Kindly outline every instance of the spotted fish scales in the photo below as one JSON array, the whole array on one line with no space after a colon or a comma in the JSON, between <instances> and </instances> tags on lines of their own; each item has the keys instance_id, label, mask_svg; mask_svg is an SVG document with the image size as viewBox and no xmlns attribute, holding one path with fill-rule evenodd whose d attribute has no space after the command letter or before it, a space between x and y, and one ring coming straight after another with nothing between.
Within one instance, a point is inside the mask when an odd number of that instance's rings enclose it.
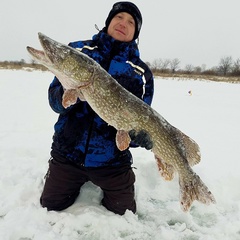
<instances>
[{"instance_id":1,"label":"spotted fish scales","mask_svg":"<svg viewBox=\"0 0 240 240\"><path fill-rule=\"evenodd\" d=\"M148 133L153 143L152 151L156 159L159 171L166 180L171 180L177 171L179 177L180 197L180 201L183 211L188 211L195 199L205 204L215 203L215 199L213 195L197 174L193 171L192 166L200 161L200 153L199 146L189 137L173 126L156 111L124 88L104 70L101 66L88 56L75 49L60 43L39 32L39 39L44 51L37 50L31 47L26 48L34 60L47 67L59 80L64 88L63 101L63 106L67 108L76 102L78 98L86 100L95 112L106 122L117 129L116 142L119 149L123 150L127 148L131 140L128 133L131 129L137 131L144 130Z\"/></svg>"}]
</instances>

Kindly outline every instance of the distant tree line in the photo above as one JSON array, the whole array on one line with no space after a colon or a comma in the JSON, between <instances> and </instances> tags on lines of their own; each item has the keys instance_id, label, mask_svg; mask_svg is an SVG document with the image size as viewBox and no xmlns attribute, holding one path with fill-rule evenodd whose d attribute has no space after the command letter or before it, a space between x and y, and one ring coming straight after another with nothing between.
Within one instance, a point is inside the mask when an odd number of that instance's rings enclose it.
<instances>
[{"instance_id":1,"label":"distant tree line","mask_svg":"<svg viewBox=\"0 0 240 240\"><path fill-rule=\"evenodd\" d=\"M195 75L193 74L202 75L224 76L240 76L240 58L239 58L235 60L230 56L225 56L220 59L218 66L207 69L206 65L202 63L202 66L194 66L191 64L187 64L183 69L179 67L181 62L178 58L171 59L173 60L167 59L162 59L160 58L156 59L151 63L147 63L155 75L156 74L170 73L173 74L177 73L180 74L184 74Z\"/></svg>"},{"instance_id":2,"label":"distant tree line","mask_svg":"<svg viewBox=\"0 0 240 240\"><path fill-rule=\"evenodd\" d=\"M42 65L38 64L33 60L29 63L25 63L27 62L23 59L19 60L21 61L6 61L0 62L0 68L5 69L17 69L15 70L21 69L34 70L36 69L37 70L47 71L48 69Z\"/></svg>"},{"instance_id":3,"label":"distant tree line","mask_svg":"<svg viewBox=\"0 0 240 240\"><path fill-rule=\"evenodd\" d=\"M167 59L162 59L160 58L156 59L151 63L147 63L154 75L170 74L198 75L216 76L239 77L240 75L240 58L235 60L230 56L225 56L220 59L218 66L208 69L204 63L200 66L195 66L191 64L187 64L184 68L180 68L181 61L177 58L171 59L173 60ZM47 68L37 63L33 60L28 64L23 58L19 61L6 61L0 62L0 68L5 69L19 69L26 68L29 70L33 70L37 69L38 70L47 71Z\"/></svg>"}]
</instances>

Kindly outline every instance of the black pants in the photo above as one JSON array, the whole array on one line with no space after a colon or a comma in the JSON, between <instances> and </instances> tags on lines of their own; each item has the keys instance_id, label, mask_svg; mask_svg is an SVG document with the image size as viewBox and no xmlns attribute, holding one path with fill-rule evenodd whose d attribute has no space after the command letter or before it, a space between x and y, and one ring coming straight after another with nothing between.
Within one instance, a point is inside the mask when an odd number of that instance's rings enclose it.
<instances>
[{"instance_id":1,"label":"black pants","mask_svg":"<svg viewBox=\"0 0 240 240\"><path fill-rule=\"evenodd\" d=\"M127 209L136 212L136 205L134 197L134 190L135 174L130 166L121 166L101 168L85 168L74 165L68 162L62 162L51 159L49 162L49 167L44 187L40 201L41 205L49 210L61 211L72 205L78 196L81 188L83 184L89 181L100 187L103 191L104 196L101 203L109 210L118 214L123 215Z\"/></svg>"}]
</instances>

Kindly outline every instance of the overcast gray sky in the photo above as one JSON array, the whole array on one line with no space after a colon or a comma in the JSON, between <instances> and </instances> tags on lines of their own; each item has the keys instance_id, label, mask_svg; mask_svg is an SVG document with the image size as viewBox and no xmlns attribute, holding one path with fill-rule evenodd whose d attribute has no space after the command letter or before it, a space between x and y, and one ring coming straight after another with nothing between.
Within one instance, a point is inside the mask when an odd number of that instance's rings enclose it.
<instances>
[{"instance_id":1,"label":"overcast gray sky","mask_svg":"<svg viewBox=\"0 0 240 240\"><path fill-rule=\"evenodd\" d=\"M240 57L240 0L132 0L142 12L143 18L143 23L142 30L140 34L140 42L139 46L142 59L151 63L155 58L168 59L179 58L182 68L187 64L191 64L195 66L200 66L205 63L208 68L218 65L221 58L225 56L232 56L234 60ZM0 61L9 60L19 60L24 59L30 62L30 58L26 50L27 45L39 48L37 33L41 32L62 43L91 38L97 31L94 26L96 23L100 29L104 26L105 20L112 6L117 1L107 0L41 0L37 1L31 0L0 0L1 5L0 10Z\"/></svg>"}]
</instances>

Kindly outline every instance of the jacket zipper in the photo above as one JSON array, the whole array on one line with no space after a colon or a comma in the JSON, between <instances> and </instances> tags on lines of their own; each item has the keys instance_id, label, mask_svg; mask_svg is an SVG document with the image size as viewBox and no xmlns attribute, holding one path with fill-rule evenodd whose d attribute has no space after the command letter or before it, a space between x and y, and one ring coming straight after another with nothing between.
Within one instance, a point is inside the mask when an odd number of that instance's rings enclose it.
<instances>
[{"instance_id":1,"label":"jacket zipper","mask_svg":"<svg viewBox=\"0 0 240 240\"><path fill-rule=\"evenodd\" d=\"M96 114L92 109L91 112L92 110L91 118L92 116L88 132L88 135L85 147L85 151L83 157L83 161L81 165L84 166L85 166L86 155L87 155L88 150L91 137L92 133L93 126L94 120Z\"/></svg>"}]
</instances>

